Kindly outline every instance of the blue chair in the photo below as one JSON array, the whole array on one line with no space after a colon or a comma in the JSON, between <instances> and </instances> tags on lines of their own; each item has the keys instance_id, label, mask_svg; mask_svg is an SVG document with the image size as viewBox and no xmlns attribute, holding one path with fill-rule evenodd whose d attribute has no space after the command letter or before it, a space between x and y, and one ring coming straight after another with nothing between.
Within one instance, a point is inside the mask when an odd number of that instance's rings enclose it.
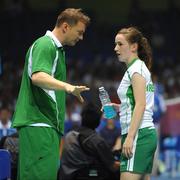
<instances>
[{"instance_id":1,"label":"blue chair","mask_svg":"<svg viewBox=\"0 0 180 180\"><path fill-rule=\"evenodd\" d=\"M11 156L9 152L10 151L8 151L4 149L0 149L0 180L9 179L11 178Z\"/></svg>"}]
</instances>

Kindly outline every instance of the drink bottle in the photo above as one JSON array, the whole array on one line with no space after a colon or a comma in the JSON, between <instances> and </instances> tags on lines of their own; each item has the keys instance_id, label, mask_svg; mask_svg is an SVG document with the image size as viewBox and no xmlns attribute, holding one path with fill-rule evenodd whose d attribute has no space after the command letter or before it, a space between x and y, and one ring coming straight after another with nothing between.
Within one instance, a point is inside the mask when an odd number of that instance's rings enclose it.
<instances>
[{"instance_id":1,"label":"drink bottle","mask_svg":"<svg viewBox=\"0 0 180 180\"><path fill-rule=\"evenodd\" d=\"M105 118L110 119L114 118L118 115L117 114L115 110L111 104L110 106L111 102L111 101L107 92L104 87L100 87L99 90L99 96L103 109Z\"/></svg>"}]
</instances>

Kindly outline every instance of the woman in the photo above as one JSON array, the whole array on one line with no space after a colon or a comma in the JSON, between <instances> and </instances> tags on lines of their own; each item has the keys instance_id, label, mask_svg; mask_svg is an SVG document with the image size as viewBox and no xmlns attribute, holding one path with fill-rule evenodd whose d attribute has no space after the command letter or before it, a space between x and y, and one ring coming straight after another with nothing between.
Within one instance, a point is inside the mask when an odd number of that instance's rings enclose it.
<instances>
[{"instance_id":1,"label":"woman","mask_svg":"<svg viewBox=\"0 0 180 180\"><path fill-rule=\"evenodd\" d=\"M120 119L122 131L122 156L120 161L122 166L120 167L121 173L120 180L131 180L150 179L149 173L151 173L154 155L156 149L157 141L156 131L155 130L152 117L153 112L154 96L154 87L151 79L151 75L149 70L151 66L152 55L150 46L146 38L142 34L139 30L134 27L128 27L120 30L117 34L115 38L115 51L117 55L120 62L124 62L127 66L127 71L126 71L117 91L119 97L121 101L120 110ZM118 108L119 104L113 104L116 109Z\"/></svg>"}]
</instances>

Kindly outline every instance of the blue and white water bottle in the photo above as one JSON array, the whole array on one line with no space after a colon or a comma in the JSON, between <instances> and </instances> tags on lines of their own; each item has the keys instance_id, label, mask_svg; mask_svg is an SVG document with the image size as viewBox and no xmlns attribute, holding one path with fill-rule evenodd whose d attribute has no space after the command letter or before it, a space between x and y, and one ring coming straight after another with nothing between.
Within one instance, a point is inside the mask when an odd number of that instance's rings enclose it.
<instances>
[{"instance_id":1,"label":"blue and white water bottle","mask_svg":"<svg viewBox=\"0 0 180 180\"><path fill-rule=\"evenodd\" d=\"M99 90L99 96L101 103L102 104L105 118L110 119L114 118L118 115L117 114L115 110L111 104L110 106L111 101L107 92L104 87L100 87Z\"/></svg>"}]
</instances>

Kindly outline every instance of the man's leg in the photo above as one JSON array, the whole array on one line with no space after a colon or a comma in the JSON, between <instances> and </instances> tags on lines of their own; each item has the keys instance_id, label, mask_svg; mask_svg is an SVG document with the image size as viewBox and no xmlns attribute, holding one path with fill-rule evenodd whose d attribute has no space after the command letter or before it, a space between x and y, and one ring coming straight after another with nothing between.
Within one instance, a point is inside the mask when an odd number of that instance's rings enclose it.
<instances>
[{"instance_id":1,"label":"man's leg","mask_svg":"<svg viewBox=\"0 0 180 180\"><path fill-rule=\"evenodd\" d=\"M51 180L56 180L57 176L58 167L59 161L59 144L60 140L58 135L56 131L54 129L45 127L24 127L19 130L19 163L18 176L18 180Z\"/></svg>"}]
</instances>

